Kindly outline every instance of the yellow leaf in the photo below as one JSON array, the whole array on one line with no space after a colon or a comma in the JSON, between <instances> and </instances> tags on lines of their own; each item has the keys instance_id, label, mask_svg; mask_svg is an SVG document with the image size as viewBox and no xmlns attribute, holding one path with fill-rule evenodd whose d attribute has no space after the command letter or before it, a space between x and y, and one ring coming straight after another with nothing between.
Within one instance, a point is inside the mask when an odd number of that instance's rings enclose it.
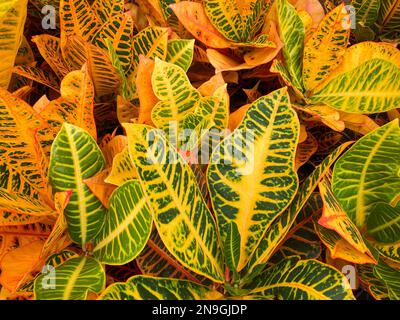
<instances>
[{"instance_id":1,"label":"yellow leaf","mask_svg":"<svg viewBox=\"0 0 400 320\"><path fill-rule=\"evenodd\" d=\"M350 30L344 22L349 16L344 6L345 5L340 5L326 16L318 28L313 34L310 39L306 42L304 50L303 67L303 82L304 86L307 91L313 91L324 79L328 77L329 73L339 65L344 54L349 40Z\"/></svg>"}]
</instances>

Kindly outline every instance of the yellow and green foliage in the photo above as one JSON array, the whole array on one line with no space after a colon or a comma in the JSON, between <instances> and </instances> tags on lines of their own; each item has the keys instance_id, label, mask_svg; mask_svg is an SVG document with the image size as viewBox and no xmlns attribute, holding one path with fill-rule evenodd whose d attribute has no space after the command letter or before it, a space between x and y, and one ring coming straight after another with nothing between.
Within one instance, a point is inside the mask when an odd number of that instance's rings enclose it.
<instances>
[{"instance_id":1,"label":"yellow and green foliage","mask_svg":"<svg viewBox=\"0 0 400 320\"><path fill-rule=\"evenodd\" d=\"M355 300L356 295L379 300L400 300L400 49L400 0L354 0L349 6L334 0L216 0L188 1L144 0L2 0L0 4L0 299L74 300L257 299ZM53 291L46 288L47 271L55 271ZM47 4L57 14L45 17L40 11Z\"/></svg>"}]
</instances>

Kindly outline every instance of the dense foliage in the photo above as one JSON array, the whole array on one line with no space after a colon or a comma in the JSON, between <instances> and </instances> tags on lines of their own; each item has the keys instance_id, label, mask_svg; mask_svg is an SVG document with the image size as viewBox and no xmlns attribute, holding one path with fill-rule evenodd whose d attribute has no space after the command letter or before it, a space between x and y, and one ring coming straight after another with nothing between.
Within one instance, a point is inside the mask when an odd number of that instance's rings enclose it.
<instances>
[{"instance_id":1,"label":"dense foliage","mask_svg":"<svg viewBox=\"0 0 400 320\"><path fill-rule=\"evenodd\" d=\"M400 49L400 0L319 1L315 0L192 0L1 0L0 9L0 299L379 299L400 300Z\"/></svg>"}]
</instances>

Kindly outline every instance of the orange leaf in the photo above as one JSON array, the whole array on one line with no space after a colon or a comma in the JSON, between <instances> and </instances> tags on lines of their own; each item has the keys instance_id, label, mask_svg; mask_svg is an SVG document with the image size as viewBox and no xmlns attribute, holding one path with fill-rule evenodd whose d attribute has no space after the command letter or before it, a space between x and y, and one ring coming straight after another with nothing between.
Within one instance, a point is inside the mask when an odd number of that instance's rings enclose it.
<instances>
[{"instance_id":1,"label":"orange leaf","mask_svg":"<svg viewBox=\"0 0 400 320\"><path fill-rule=\"evenodd\" d=\"M314 136L309 133L307 135L307 139L303 142L298 144L295 161L295 166L296 170L297 170L303 165L308 162L312 155L317 151L318 147L318 143Z\"/></svg>"},{"instance_id":2,"label":"orange leaf","mask_svg":"<svg viewBox=\"0 0 400 320\"><path fill-rule=\"evenodd\" d=\"M151 119L151 113L153 108L159 100L158 99L153 92L151 79L154 68L154 61L140 54L139 59L138 71L137 72L139 76L136 77L136 85L140 103L138 121L138 123L142 124L146 124L154 126Z\"/></svg>"},{"instance_id":3,"label":"orange leaf","mask_svg":"<svg viewBox=\"0 0 400 320\"><path fill-rule=\"evenodd\" d=\"M233 131L234 130L239 126L243 119L247 111L251 105L252 104L247 104L245 105L244 105L237 110L230 114L229 118L229 122L228 126L229 130Z\"/></svg>"},{"instance_id":4,"label":"orange leaf","mask_svg":"<svg viewBox=\"0 0 400 320\"><path fill-rule=\"evenodd\" d=\"M207 46L213 48L229 48L232 44L221 35L214 27L208 19L205 13L202 3L184 1L176 3L172 4L171 3L170 7L183 25L195 38L202 42Z\"/></svg>"},{"instance_id":5,"label":"orange leaf","mask_svg":"<svg viewBox=\"0 0 400 320\"><path fill-rule=\"evenodd\" d=\"M36 271L39 271L38 267L40 260L40 254L43 247L44 241L42 240L35 240L8 252L2 259L0 262L0 268L2 272L0 276L0 284L13 293L18 287L22 279L26 276Z\"/></svg>"},{"instance_id":6,"label":"orange leaf","mask_svg":"<svg viewBox=\"0 0 400 320\"><path fill-rule=\"evenodd\" d=\"M85 179L84 182L89 188L92 192L101 202L107 209L108 207L108 201L112 193L116 188L116 186L105 182L104 180L107 178L111 171L111 167L102 171L96 175L88 179Z\"/></svg>"}]
</instances>

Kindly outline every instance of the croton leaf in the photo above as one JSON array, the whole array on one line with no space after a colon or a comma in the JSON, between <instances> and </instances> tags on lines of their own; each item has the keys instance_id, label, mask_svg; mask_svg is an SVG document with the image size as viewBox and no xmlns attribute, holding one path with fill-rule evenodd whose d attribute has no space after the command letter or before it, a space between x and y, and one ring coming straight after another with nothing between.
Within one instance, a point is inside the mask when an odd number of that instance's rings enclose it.
<instances>
[{"instance_id":1,"label":"croton leaf","mask_svg":"<svg viewBox=\"0 0 400 320\"><path fill-rule=\"evenodd\" d=\"M232 43L222 36L214 26L210 22L207 16L201 3L194 2L190 1L182 1L173 4L169 6L177 16L179 20L192 35L197 39L205 44L209 47L214 48L228 48L232 46Z\"/></svg>"},{"instance_id":2,"label":"croton leaf","mask_svg":"<svg viewBox=\"0 0 400 320\"><path fill-rule=\"evenodd\" d=\"M140 32L134 36L133 41L133 48L135 52L134 57L134 65L135 69L139 62L139 55L143 55L149 58L153 59L158 58L162 60L166 59L168 47L168 28L152 27L148 27Z\"/></svg>"},{"instance_id":3,"label":"croton leaf","mask_svg":"<svg viewBox=\"0 0 400 320\"><path fill-rule=\"evenodd\" d=\"M322 211L322 199L318 193L313 193L299 213L284 241L277 248L270 261L274 263L278 262L287 257L295 255L305 259L311 259L318 258L321 253L321 243L314 229L313 217Z\"/></svg>"},{"instance_id":4,"label":"croton leaf","mask_svg":"<svg viewBox=\"0 0 400 320\"><path fill-rule=\"evenodd\" d=\"M398 31L398 28L400 20L400 1L398 0L381 0L381 7L380 7L378 23L382 26L383 26L383 31L385 32Z\"/></svg>"},{"instance_id":5,"label":"croton leaf","mask_svg":"<svg viewBox=\"0 0 400 320\"><path fill-rule=\"evenodd\" d=\"M70 70L64 59L62 55L61 47L59 38L46 34L32 36L32 40L36 45L41 55L60 79L61 79L70 72Z\"/></svg>"},{"instance_id":6,"label":"croton leaf","mask_svg":"<svg viewBox=\"0 0 400 320\"><path fill-rule=\"evenodd\" d=\"M373 0L369 1L357 0L353 0L352 4L356 10L356 12L357 22L360 23L365 26L372 26L377 20L379 12L381 5L381 0Z\"/></svg>"},{"instance_id":7,"label":"croton leaf","mask_svg":"<svg viewBox=\"0 0 400 320\"><path fill-rule=\"evenodd\" d=\"M168 42L166 62L167 61L174 64L179 66L186 72L187 72L192 62L193 57L194 47L195 40L177 39L176 40L172 40Z\"/></svg>"},{"instance_id":8,"label":"croton leaf","mask_svg":"<svg viewBox=\"0 0 400 320\"><path fill-rule=\"evenodd\" d=\"M84 247L86 243L94 238L99 231L104 221L105 209L100 201L90 190L83 180L91 177L100 172L104 167L105 161L100 149L95 141L87 132L80 128L65 122L52 145L49 172L49 178L55 192L72 190L72 194L64 212L68 223L69 231L72 240Z\"/></svg>"},{"instance_id":9,"label":"croton leaf","mask_svg":"<svg viewBox=\"0 0 400 320\"><path fill-rule=\"evenodd\" d=\"M123 151L119 153L114 157L111 171L109 175L105 180L105 182L119 186L126 182L137 178L137 172L130 158L128 148L129 147L125 147Z\"/></svg>"},{"instance_id":10,"label":"croton leaf","mask_svg":"<svg viewBox=\"0 0 400 320\"><path fill-rule=\"evenodd\" d=\"M330 172L321 181L318 185L324 205L322 215L318 221L318 223L324 227L336 232L356 249L362 253L370 253L363 240L362 236L357 228L340 205L331 188Z\"/></svg>"},{"instance_id":11,"label":"croton leaf","mask_svg":"<svg viewBox=\"0 0 400 320\"><path fill-rule=\"evenodd\" d=\"M153 108L151 116L152 121L157 127L166 131L167 132L171 125L176 125L178 130L180 129L180 123L185 115L194 110L196 104L201 97L199 92L194 88L192 86L184 70L178 66L163 61L159 59L156 59L152 78L152 84L154 93L160 101Z\"/></svg>"},{"instance_id":12,"label":"croton leaf","mask_svg":"<svg viewBox=\"0 0 400 320\"><path fill-rule=\"evenodd\" d=\"M342 4L329 13L320 24L317 30L312 34L311 38L307 41L304 49L303 68L303 82L304 86L307 91L312 91L320 82L324 80L331 70L335 69L340 62L343 55L348 44L350 34L350 30L345 23L345 19L349 17L344 5Z\"/></svg>"},{"instance_id":13,"label":"croton leaf","mask_svg":"<svg viewBox=\"0 0 400 320\"><path fill-rule=\"evenodd\" d=\"M309 177L301 184L297 193L290 205L288 209L275 220L267 231L253 255L246 268L247 273L251 273L254 268L267 262L281 242L284 240L299 213L308 200L320 181L328 171L330 167L339 157L343 152L352 142L348 142L341 145L325 158L319 166L318 165Z\"/></svg>"},{"instance_id":14,"label":"croton leaf","mask_svg":"<svg viewBox=\"0 0 400 320\"><path fill-rule=\"evenodd\" d=\"M400 178L398 175L400 163L400 131L398 118L366 135L359 140L339 159L334 168L332 187L334 193L345 211L358 228L362 228L365 224L373 204L377 202L384 202L389 204L397 195L400 185Z\"/></svg>"},{"instance_id":15,"label":"croton leaf","mask_svg":"<svg viewBox=\"0 0 400 320\"><path fill-rule=\"evenodd\" d=\"M105 23L109 21L114 17L123 13L124 11L124 0L95 0L93 1L92 2L92 8L93 10L103 23Z\"/></svg>"},{"instance_id":16,"label":"croton leaf","mask_svg":"<svg viewBox=\"0 0 400 320\"><path fill-rule=\"evenodd\" d=\"M97 139L97 134L93 111L94 107L94 87L86 66L85 64L82 69L71 72L65 76L61 84L61 97L52 101L48 104L40 111L39 115L44 118L55 131L59 131L64 121L82 128L90 133L94 139Z\"/></svg>"},{"instance_id":17,"label":"croton leaf","mask_svg":"<svg viewBox=\"0 0 400 320\"><path fill-rule=\"evenodd\" d=\"M400 271L393 268L383 261L379 261L379 264L374 267L373 272L376 277L381 280L386 284L387 292L388 290L388 295L391 300L400 300L400 281L399 283L400 275Z\"/></svg>"},{"instance_id":18,"label":"croton leaf","mask_svg":"<svg viewBox=\"0 0 400 320\"><path fill-rule=\"evenodd\" d=\"M222 261L222 254L218 239L214 236L217 232L215 221L205 203L195 177L190 167L173 147L169 145L161 131L145 125L125 124L123 128L127 131L129 154L138 172L143 190L148 197L155 224L162 240L169 251L186 267L217 282L222 282L223 278Z\"/></svg>"},{"instance_id":19,"label":"croton leaf","mask_svg":"<svg viewBox=\"0 0 400 320\"><path fill-rule=\"evenodd\" d=\"M297 116L291 107L286 89L281 89L255 101L248 110L240 126L229 136L217 146L211 157L211 162L207 171L207 179L212 198L213 207L216 212L222 241L226 239L228 226L232 222L236 224L241 238L240 259L237 268L239 272L247 263L269 225L288 205L296 192L298 184L298 179L294 167L295 152L298 139L299 127Z\"/></svg>"},{"instance_id":20,"label":"croton leaf","mask_svg":"<svg viewBox=\"0 0 400 320\"><path fill-rule=\"evenodd\" d=\"M0 6L0 28L2 35L0 41L0 88L7 89L11 79L12 71L19 47L21 43L24 29L24 26L27 14L27 10L28 0L3 0Z\"/></svg>"},{"instance_id":21,"label":"croton leaf","mask_svg":"<svg viewBox=\"0 0 400 320\"><path fill-rule=\"evenodd\" d=\"M371 253L367 252L362 252L344 238L339 235L336 231L326 228L316 223L315 225L315 229L318 235L322 242L327 248L329 251L331 259L340 259L351 263L360 264L376 264L376 260L371 256Z\"/></svg>"},{"instance_id":22,"label":"croton leaf","mask_svg":"<svg viewBox=\"0 0 400 320\"><path fill-rule=\"evenodd\" d=\"M212 290L206 287L187 280L172 279L166 278L157 278L146 276L134 276L125 283L116 283L109 286L101 295L99 299L104 300L209 300L213 300L223 297L220 293Z\"/></svg>"},{"instance_id":23,"label":"croton leaf","mask_svg":"<svg viewBox=\"0 0 400 320\"><path fill-rule=\"evenodd\" d=\"M377 241L383 244L392 244L396 242L400 241L400 204L395 207L387 203L383 202L378 202L373 205L368 216L366 224L367 232L372 237Z\"/></svg>"},{"instance_id":24,"label":"croton leaf","mask_svg":"<svg viewBox=\"0 0 400 320\"><path fill-rule=\"evenodd\" d=\"M115 190L111 196L109 202L109 208L105 218L104 226L94 240L94 246L93 253L101 262L113 265L117 264L121 265L129 262L135 258L143 249L150 235L152 224L152 216L142 190L138 181L128 181Z\"/></svg>"},{"instance_id":25,"label":"croton leaf","mask_svg":"<svg viewBox=\"0 0 400 320\"><path fill-rule=\"evenodd\" d=\"M222 0L204 0L204 8L208 17L216 29L226 38L232 41L245 43L251 39L260 29L264 22L264 17L269 7L269 1L263 0L253 0L240 3L234 0L220 1Z\"/></svg>"},{"instance_id":26,"label":"croton leaf","mask_svg":"<svg viewBox=\"0 0 400 320\"><path fill-rule=\"evenodd\" d=\"M345 276L335 269L317 260L300 260L295 256L286 259L268 269L252 282L244 287L251 294L273 296L279 299L288 300L353 300L355 299Z\"/></svg>"},{"instance_id":27,"label":"croton leaf","mask_svg":"<svg viewBox=\"0 0 400 320\"><path fill-rule=\"evenodd\" d=\"M301 92L303 91L302 70L303 64L302 60L303 58L305 34L305 28L302 20L294 7L292 6L288 0L277 0L277 7L279 34L284 46L282 50L285 61L286 69L288 70L291 80L295 88Z\"/></svg>"},{"instance_id":28,"label":"croton leaf","mask_svg":"<svg viewBox=\"0 0 400 320\"><path fill-rule=\"evenodd\" d=\"M47 158L54 135L46 123L27 103L20 99L16 98L6 90L0 88L0 125L1 129L0 134L1 139L0 146L0 187L18 193L29 194L33 196L40 194L46 194L48 189L47 182L47 174L48 158Z\"/></svg>"},{"instance_id":29,"label":"croton leaf","mask_svg":"<svg viewBox=\"0 0 400 320\"><path fill-rule=\"evenodd\" d=\"M125 71L128 71L131 65L132 61L132 44L133 22L131 16L127 14L122 14L111 17L112 18L102 25L98 32L93 36L92 43L101 48L106 49L107 47L107 42L109 41L115 50L117 56L120 61L122 66Z\"/></svg>"},{"instance_id":30,"label":"croton leaf","mask_svg":"<svg viewBox=\"0 0 400 320\"><path fill-rule=\"evenodd\" d=\"M88 257L75 257L54 268L53 275L51 269L48 274L43 274L36 278L34 285L34 289L35 299L42 300L84 300L90 292L98 293L102 291L105 285L105 273L101 264L95 259Z\"/></svg>"},{"instance_id":31,"label":"croton leaf","mask_svg":"<svg viewBox=\"0 0 400 320\"><path fill-rule=\"evenodd\" d=\"M138 266L142 273L148 276L168 278L183 279L189 280L193 282L210 285L211 281L189 270L179 263L168 251L161 239L156 228L154 228L145 247L138 257L134 260L137 262Z\"/></svg>"},{"instance_id":32,"label":"croton leaf","mask_svg":"<svg viewBox=\"0 0 400 320\"><path fill-rule=\"evenodd\" d=\"M102 24L99 18L87 0L60 0L60 19L61 41L62 51L65 47L69 36L80 36L85 41L90 41L99 30Z\"/></svg>"}]
</instances>

